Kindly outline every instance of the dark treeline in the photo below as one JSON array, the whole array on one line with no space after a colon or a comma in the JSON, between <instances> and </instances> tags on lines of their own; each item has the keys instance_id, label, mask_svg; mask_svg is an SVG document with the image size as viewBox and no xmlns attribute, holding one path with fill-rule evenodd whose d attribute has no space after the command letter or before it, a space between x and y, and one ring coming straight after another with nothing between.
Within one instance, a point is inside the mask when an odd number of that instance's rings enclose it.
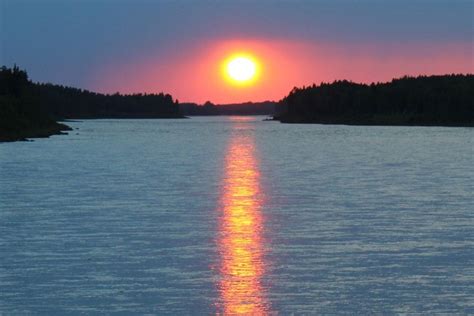
<instances>
[{"instance_id":1,"label":"dark treeline","mask_svg":"<svg viewBox=\"0 0 474 316\"><path fill-rule=\"evenodd\" d=\"M209 101L201 105L194 103L180 103L180 108L184 115L194 116L217 115L275 115L276 102L271 101L257 102L249 102L232 104L228 104L216 105Z\"/></svg>"},{"instance_id":2,"label":"dark treeline","mask_svg":"<svg viewBox=\"0 0 474 316\"><path fill-rule=\"evenodd\" d=\"M169 94L141 94L125 95L119 94L107 95L74 88L48 84L34 84L31 91L39 97L41 107L54 117L59 119L62 118L177 118L182 117L178 104L172 98Z\"/></svg>"},{"instance_id":3,"label":"dark treeline","mask_svg":"<svg viewBox=\"0 0 474 316\"><path fill-rule=\"evenodd\" d=\"M40 100L33 88L34 86L28 79L26 72L21 70L15 66L12 70L5 67L0 68L0 141L12 141L24 139L30 137L47 137L54 134L58 134L65 130L71 129L65 125L55 122L49 114L40 107Z\"/></svg>"},{"instance_id":4,"label":"dark treeline","mask_svg":"<svg viewBox=\"0 0 474 316\"><path fill-rule=\"evenodd\" d=\"M52 135L68 128L64 125L56 123L55 120L68 119L95 118L178 118L182 117L177 101L173 101L172 97L168 94L143 94L123 95L119 94L107 95L59 85L34 83L29 80L26 72L14 65L13 70L3 66L0 70L0 140L13 140L31 137L40 137Z\"/></svg>"},{"instance_id":5,"label":"dark treeline","mask_svg":"<svg viewBox=\"0 0 474 316\"><path fill-rule=\"evenodd\" d=\"M289 123L314 123L370 125L435 125L458 126L474 126L474 75L445 75L438 76L404 77L400 79L395 79L387 83L367 84L359 84L347 81L336 81L330 84L323 83L319 85L293 89L278 105L278 113L274 119Z\"/></svg>"}]
</instances>

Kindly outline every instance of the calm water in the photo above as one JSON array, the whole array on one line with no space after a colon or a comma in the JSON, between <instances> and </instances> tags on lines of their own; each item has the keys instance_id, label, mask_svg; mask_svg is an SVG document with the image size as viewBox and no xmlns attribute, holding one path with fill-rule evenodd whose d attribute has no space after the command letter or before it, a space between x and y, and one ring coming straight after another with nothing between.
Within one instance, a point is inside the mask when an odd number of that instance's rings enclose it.
<instances>
[{"instance_id":1,"label":"calm water","mask_svg":"<svg viewBox=\"0 0 474 316\"><path fill-rule=\"evenodd\" d=\"M101 312L129 314L283 314L474 313L474 264L473 129L428 127L362 127L282 124L262 121L262 117L215 117L184 120L94 120L69 123L76 129L68 135L34 141L0 144L0 314L93 314Z\"/></svg>"}]
</instances>

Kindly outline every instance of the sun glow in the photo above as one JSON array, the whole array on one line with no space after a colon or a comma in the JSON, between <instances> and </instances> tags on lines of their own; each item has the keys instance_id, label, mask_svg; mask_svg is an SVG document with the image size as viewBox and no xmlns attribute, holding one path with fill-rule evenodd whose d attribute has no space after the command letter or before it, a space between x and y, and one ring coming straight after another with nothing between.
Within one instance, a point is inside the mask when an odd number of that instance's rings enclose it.
<instances>
[{"instance_id":1,"label":"sun glow","mask_svg":"<svg viewBox=\"0 0 474 316\"><path fill-rule=\"evenodd\" d=\"M234 55L227 59L224 63L223 71L227 79L231 82L239 85L253 83L257 78L259 71L259 65L257 61L252 57L248 55Z\"/></svg>"}]
</instances>

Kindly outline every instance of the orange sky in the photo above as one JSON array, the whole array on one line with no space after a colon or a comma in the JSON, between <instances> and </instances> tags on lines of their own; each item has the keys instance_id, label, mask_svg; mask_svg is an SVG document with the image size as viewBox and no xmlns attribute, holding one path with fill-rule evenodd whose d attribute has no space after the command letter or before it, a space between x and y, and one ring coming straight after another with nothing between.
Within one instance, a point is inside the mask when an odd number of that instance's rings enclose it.
<instances>
[{"instance_id":1,"label":"orange sky","mask_svg":"<svg viewBox=\"0 0 474 316\"><path fill-rule=\"evenodd\" d=\"M218 104L252 101L277 100L281 99L295 86L309 85L313 83L328 82L338 79L345 79L366 83L389 80L406 75L460 73L474 72L472 53L472 46L461 43L444 44L442 47L425 43L373 45L369 44L337 43L323 43L282 40L239 39L241 40L220 40L205 41L158 56L152 53L127 59L113 60L103 67L96 70L89 83L99 92L113 93L117 91L124 93L147 92L166 92L183 102L192 102L203 103L208 100ZM253 56L260 62L261 74L254 84L242 86L233 85L223 77L221 69L222 62L232 54L245 53Z\"/></svg>"}]
</instances>

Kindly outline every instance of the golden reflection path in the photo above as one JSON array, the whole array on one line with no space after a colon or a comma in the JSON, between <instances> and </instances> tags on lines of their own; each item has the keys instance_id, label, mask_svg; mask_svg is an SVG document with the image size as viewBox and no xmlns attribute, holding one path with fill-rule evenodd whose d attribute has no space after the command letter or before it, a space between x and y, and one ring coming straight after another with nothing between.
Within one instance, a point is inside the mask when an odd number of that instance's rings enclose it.
<instances>
[{"instance_id":1,"label":"golden reflection path","mask_svg":"<svg viewBox=\"0 0 474 316\"><path fill-rule=\"evenodd\" d=\"M219 313L227 315L243 314L248 315L265 315L268 311L268 307L261 282L265 269L262 240L263 228L261 208L262 203L260 181L260 175L256 157L253 135L246 133L245 128L239 128L240 123L236 123L236 133L232 135L225 159L225 173L223 183L221 204L219 218L219 231L218 244L220 261L219 270L219 284L220 304L218 304Z\"/></svg>"}]
</instances>

